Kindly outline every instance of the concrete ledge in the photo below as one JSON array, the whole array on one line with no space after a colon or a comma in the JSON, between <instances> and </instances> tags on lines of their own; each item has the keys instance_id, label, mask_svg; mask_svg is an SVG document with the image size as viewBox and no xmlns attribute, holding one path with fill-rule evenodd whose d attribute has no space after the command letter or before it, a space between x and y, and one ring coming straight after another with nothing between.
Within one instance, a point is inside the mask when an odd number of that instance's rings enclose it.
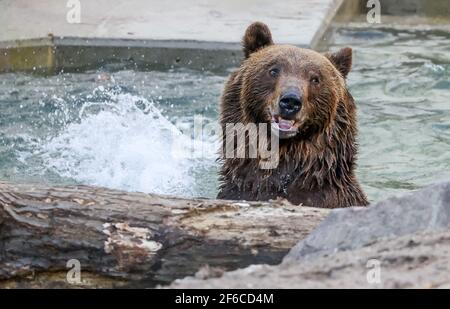
<instances>
[{"instance_id":1,"label":"concrete ledge","mask_svg":"<svg viewBox=\"0 0 450 309\"><path fill-rule=\"evenodd\" d=\"M25 71L41 74L53 74L63 70L75 72L96 68L106 65L118 65L123 68L148 69L164 69L176 67L184 67L202 70L217 71L222 71L230 67L238 65L242 57L239 44L234 43L212 42L177 41L132 40L96 38L69 38L50 37L39 39L32 39L20 41L0 42L0 71L6 72Z\"/></svg>"},{"instance_id":2,"label":"concrete ledge","mask_svg":"<svg viewBox=\"0 0 450 309\"><path fill-rule=\"evenodd\" d=\"M0 26L3 30L0 34L0 72L27 71L42 73L54 73L62 71L78 71L113 64L134 68L147 69L171 68L178 66L216 71L238 65L242 56L240 49L240 40L248 24L256 20L264 21L270 26L276 42L323 50L327 48L327 32L332 21L343 22L364 18L368 10L366 0L288 0L281 2L267 0L227 1L213 0L209 1L195 0L178 1L130 0L125 4L115 0L81 1L82 23L70 25L65 18L68 11L65 1L55 0L43 0L38 3L24 0L5 0L0 3ZM450 11L448 0L437 0L433 1L419 0L405 1L381 0L381 12L387 22L396 16L414 15L413 22L417 17L448 18Z\"/></svg>"},{"instance_id":3,"label":"concrete ledge","mask_svg":"<svg viewBox=\"0 0 450 309\"><path fill-rule=\"evenodd\" d=\"M43 45L39 46L27 46L4 49L0 48L0 72L29 71L44 73L53 73L55 68L55 50L53 46L49 45Z\"/></svg>"},{"instance_id":4,"label":"concrete ledge","mask_svg":"<svg viewBox=\"0 0 450 309\"><path fill-rule=\"evenodd\" d=\"M101 66L113 62L141 68L175 67L179 66L210 70L221 70L238 64L242 56L240 49L240 41L247 26L253 21L260 20L269 24L276 42L314 48L325 32L343 0L288 0L281 2L269 0L231 0L227 1L215 0L188 0L184 1L132 0L125 3L115 0L81 1L81 22L77 24L69 24L65 18L69 10L65 1L55 0L43 0L38 3L24 0L5 0L0 3L0 27L5 30L0 33L0 72L19 71L31 71L48 73L64 71L77 71Z\"/></svg>"},{"instance_id":5,"label":"concrete ledge","mask_svg":"<svg viewBox=\"0 0 450 309\"><path fill-rule=\"evenodd\" d=\"M402 16L409 15L413 15L431 17L450 17L450 1L446 0L404 0L382 0L381 11L382 14Z\"/></svg>"},{"instance_id":6,"label":"concrete ledge","mask_svg":"<svg viewBox=\"0 0 450 309\"><path fill-rule=\"evenodd\" d=\"M394 16L398 17L403 16L411 16L433 18L439 19L444 18L448 20L450 16L450 1L448 0L380 0L381 15ZM339 8L336 17L339 22L351 20L354 16L362 14L366 15L370 8L367 7L368 0L344 0L342 4Z\"/></svg>"}]
</instances>

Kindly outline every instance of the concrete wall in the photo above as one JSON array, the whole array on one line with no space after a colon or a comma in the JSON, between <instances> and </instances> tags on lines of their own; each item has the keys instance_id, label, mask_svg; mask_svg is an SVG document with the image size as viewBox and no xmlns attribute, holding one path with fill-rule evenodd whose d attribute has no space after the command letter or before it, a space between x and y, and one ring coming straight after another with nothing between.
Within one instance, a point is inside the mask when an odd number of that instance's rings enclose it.
<instances>
[{"instance_id":1,"label":"concrete wall","mask_svg":"<svg viewBox=\"0 0 450 309\"><path fill-rule=\"evenodd\" d=\"M66 18L68 10L66 0L2 0L0 6L0 71L30 71L42 73L55 73L63 69L67 71L77 71L113 63L126 66L146 69L182 66L199 69L218 70L237 65L242 57L240 42L247 26L258 19L270 25L275 42L313 48L325 31L343 0L285 0L281 1L265 0L164 0L130 0L125 2L118 0L99 0L93 1L81 0L81 23L70 24Z\"/></svg>"},{"instance_id":2,"label":"concrete wall","mask_svg":"<svg viewBox=\"0 0 450 309\"><path fill-rule=\"evenodd\" d=\"M0 72L26 71L49 74L64 71L80 71L108 64L141 69L161 69L181 66L196 69L219 70L238 65L242 57L240 49L240 39L247 25L256 19L267 22L271 27L275 42L326 50L327 30L332 21L350 21L357 15L368 13L367 0L305 0L273 1L235 0L224 3L220 1L187 0L181 6L171 0L163 3L158 0L130 0L126 6L118 0L82 1L82 5L88 13L85 21L79 25L68 25L64 18L67 9L63 1L49 0L38 2L23 0L3 0L0 5ZM410 15L427 16L450 16L450 0L380 0L382 14L400 16Z\"/></svg>"},{"instance_id":3,"label":"concrete wall","mask_svg":"<svg viewBox=\"0 0 450 309\"><path fill-rule=\"evenodd\" d=\"M450 17L450 0L379 0L381 7L381 14L393 16L406 16L410 15L430 17ZM338 12L337 17L341 20L348 19L357 14L366 14L369 8L367 8L368 0L345 0Z\"/></svg>"}]
</instances>

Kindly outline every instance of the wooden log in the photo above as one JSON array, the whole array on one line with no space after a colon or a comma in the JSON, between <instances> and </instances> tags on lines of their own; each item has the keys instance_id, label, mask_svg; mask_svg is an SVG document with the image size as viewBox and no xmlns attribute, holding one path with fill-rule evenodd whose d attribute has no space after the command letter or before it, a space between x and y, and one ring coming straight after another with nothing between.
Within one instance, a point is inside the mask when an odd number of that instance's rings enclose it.
<instances>
[{"instance_id":1,"label":"wooden log","mask_svg":"<svg viewBox=\"0 0 450 309\"><path fill-rule=\"evenodd\" d=\"M192 275L205 265L230 270L260 263L277 264L292 246L311 232L330 210L291 205L283 200L269 202L242 202L196 198L191 199L140 193L134 193L89 186L68 186L52 187L41 185L0 183L0 287L153 287L158 284L167 284L178 278ZM79 261L81 281L67 280L68 269L75 271Z\"/></svg>"}]
</instances>

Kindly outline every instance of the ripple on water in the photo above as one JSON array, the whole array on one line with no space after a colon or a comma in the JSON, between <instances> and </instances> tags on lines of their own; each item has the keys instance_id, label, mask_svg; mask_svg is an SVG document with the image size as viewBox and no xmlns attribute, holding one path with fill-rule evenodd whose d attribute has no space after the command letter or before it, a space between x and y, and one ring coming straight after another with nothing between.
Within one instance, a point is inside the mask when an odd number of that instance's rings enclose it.
<instances>
[{"instance_id":1,"label":"ripple on water","mask_svg":"<svg viewBox=\"0 0 450 309\"><path fill-rule=\"evenodd\" d=\"M213 140L205 139L193 141L191 134L193 116L200 113L207 122L217 123L219 95L228 72L214 73L184 70L171 70L164 72L102 71L77 74L67 73L49 77L40 77L23 74L2 74L0 81L0 179L14 181L49 181L55 183L84 183L133 190L192 196L215 196L217 185L215 157L199 158L172 157L171 143L215 150L216 145ZM440 32L379 29L366 29L358 26L336 30L333 36L332 51L344 46L351 46L354 51L354 65L347 81L358 105L360 154L358 164L358 175L372 202L390 195L419 188L428 184L450 177L450 37Z\"/></svg>"}]
</instances>

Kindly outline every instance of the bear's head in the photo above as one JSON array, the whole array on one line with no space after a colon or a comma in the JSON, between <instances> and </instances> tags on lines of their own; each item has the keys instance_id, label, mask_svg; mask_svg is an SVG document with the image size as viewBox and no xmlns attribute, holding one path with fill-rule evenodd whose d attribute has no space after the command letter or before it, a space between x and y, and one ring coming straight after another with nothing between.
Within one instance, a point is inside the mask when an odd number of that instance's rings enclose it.
<instances>
[{"instance_id":1,"label":"bear's head","mask_svg":"<svg viewBox=\"0 0 450 309\"><path fill-rule=\"evenodd\" d=\"M351 68L352 60L352 48L344 48L336 53L323 55L315 51L288 45L277 45L273 43L270 30L264 23L256 22L249 26L243 39L243 49L245 56L242 66L242 85L240 94L244 120L246 122L261 123L270 123L281 139L299 139L308 138L315 134L319 134L327 128L336 116L338 106L347 94L345 79Z\"/></svg>"}]
</instances>

